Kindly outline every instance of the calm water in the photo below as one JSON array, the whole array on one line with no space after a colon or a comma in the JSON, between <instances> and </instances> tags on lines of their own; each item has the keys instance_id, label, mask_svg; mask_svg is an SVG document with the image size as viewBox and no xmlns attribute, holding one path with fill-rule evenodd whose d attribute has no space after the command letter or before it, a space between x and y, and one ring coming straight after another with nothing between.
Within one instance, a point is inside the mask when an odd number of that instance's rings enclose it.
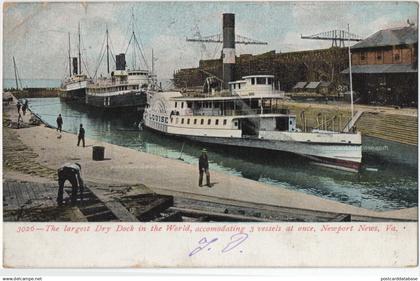
<instances>
[{"instance_id":1,"label":"calm water","mask_svg":"<svg viewBox=\"0 0 420 281\"><path fill-rule=\"evenodd\" d=\"M349 173L321 167L310 163L307 159L285 153L277 153L211 146L207 147L209 152L210 169L247 178L272 185L306 193L361 207L378 210L386 210L417 206L418 191L417 186L417 168L403 165L380 161L367 152L363 155L365 168L359 173ZM57 115L61 113L64 120L63 130L76 133L81 122L85 125L87 137L174 159L182 158L185 162L197 164L202 145L171 138L148 131L137 131L133 125L135 118L128 116L110 116L95 112L91 112L89 108L63 103L57 98L46 98L42 99L30 99L30 108L42 117L44 121L54 125ZM375 171L366 170L366 167L375 169Z\"/></svg>"}]
</instances>

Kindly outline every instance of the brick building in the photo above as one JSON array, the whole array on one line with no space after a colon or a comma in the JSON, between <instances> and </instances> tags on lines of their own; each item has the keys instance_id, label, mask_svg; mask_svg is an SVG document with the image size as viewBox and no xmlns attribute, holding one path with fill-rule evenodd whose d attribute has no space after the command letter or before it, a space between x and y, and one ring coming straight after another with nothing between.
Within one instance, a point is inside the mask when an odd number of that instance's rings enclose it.
<instances>
[{"instance_id":1,"label":"brick building","mask_svg":"<svg viewBox=\"0 0 420 281\"><path fill-rule=\"evenodd\" d=\"M371 103L388 104L406 106L417 106L418 84L418 64L417 60L418 40L418 31L417 27L411 26L406 27L381 30L351 47L352 57L352 67L353 89L361 94L361 103ZM346 69L342 73L348 74L350 70Z\"/></svg>"}]
</instances>

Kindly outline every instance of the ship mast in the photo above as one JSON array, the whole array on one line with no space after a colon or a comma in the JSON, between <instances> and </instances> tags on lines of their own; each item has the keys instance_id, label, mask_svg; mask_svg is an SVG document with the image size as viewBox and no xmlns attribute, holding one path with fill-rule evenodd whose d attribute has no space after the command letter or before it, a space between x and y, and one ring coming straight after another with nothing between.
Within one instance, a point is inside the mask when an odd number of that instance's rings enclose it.
<instances>
[{"instance_id":1,"label":"ship mast","mask_svg":"<svg viewBox=\"0 0 420 281\"><path fill-rule=\"evenodd\" d=\"M348 47L349 65L349 75L350 89L351 107L351 118L353 118L354 114L353 97L352 80L352 65L351 58L350 41L348 41ZM350 30L349 25L348 23L348 34L350 34ZM349 37L350 39L350 36Z\"/></svg>"},{"instance_id":2,"label":"ship mast","mask_svg":"<svg viewBox=\"0 0 420 281\"><path fill-rule=\"evenodd\" d=\"M109 42L108 27L106 30L106 38L107 46L106 44L107 52L107 70L108 74L110 73L109 64Z\"/></svg>"},{"instance_id":3,"label":"ship mast","mask_svg":"<svg viewBox=\"0 0 420 281\"><path fill-rule=\"evenodd\" d=\"M133 46L133 59L132 57L133 63L133 70L135 70L136 66L136 51L135 49L136 47L134 43L136 39L135 35L134 26L134 16L133 7L132 10L132 35L134 40L133 44L132 48Z\"/></svg>"},{"instance_id":4,"label":"ship mast","mask_svg":"<svg viewBox=\"0 0 420 281\"><path fill-rule=\"evenodd\" d=\"M152 60L151 73L153 76L154 72L154 57L153 48L152 51Z\"/></svg>"},{"instance_id":5,"label":"ship mast","mask_svg":"<svg viewBox=\"0 0 420 281\"><path fill-rule=\"evenodd\" d=\"M78 53L79 65L78 63L79 69L79 74L81 74L81 63L82 65L81 59L81 55L80 46L81 48L80 44L81 46L80 41L80 23L79 21L78 30Z\"/></svg>"},{"instance_id":6,"label":"ship mast","mask_svg":"<svg viewBox=\"0 0 420 281\"><path fill-rule=\"evenodd\" d=\"M18 82L17 73L17 69L14 55L13 58L14 68L15 76L16 86L16 90L19 90Z\"/></svg>"},{"instance_id":7,"label":"ship mast","mask_svg":"<svg viewBox=\"0 0 420 281\"><path fill-rule=\"evenodd\" d=\"M68 34L68 51L69 67L69 76L70 74L69 78L70 77L72 76L71 61L71 51L70 47L71 49L70 38L70 31Z\"/></svg>"}]
</instances>

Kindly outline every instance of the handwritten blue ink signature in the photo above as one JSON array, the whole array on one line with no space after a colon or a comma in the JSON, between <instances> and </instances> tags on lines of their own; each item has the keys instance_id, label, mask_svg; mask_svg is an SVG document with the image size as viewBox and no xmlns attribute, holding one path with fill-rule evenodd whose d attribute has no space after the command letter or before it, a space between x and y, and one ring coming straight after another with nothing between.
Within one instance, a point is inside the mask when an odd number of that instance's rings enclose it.
<instances>
[{"instance_id":1,"label":"handwritten blue ink signature","mask_svg":"<svg viewBox=\"0 0 420 281\"><path fill-rule=\"evenodd\" d=\"M248 234L244 233L236 233L230 237L230 240L221 251L221 253L226 253L234 249L244 242L248 238ZM220 238L214 238L210 240L208 240L205 236L198 241L199 246L192 250L189 254L190 257L206 249L209 251L212 249L210 245L220 240L218 239Z\"/></svg>"}]
</instances>

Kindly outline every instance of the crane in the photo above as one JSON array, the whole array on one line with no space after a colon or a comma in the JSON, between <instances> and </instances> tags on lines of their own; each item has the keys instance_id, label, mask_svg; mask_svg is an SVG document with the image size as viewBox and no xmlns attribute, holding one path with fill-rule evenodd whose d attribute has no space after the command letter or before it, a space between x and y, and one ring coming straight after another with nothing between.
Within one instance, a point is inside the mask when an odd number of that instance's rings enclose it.
<instances>
[{"instance_id":1,"label":"crane","mask_svg":"<svg viewBox=\"0 0 420 281\"><path fill-rule=\"evenodd\" d=\"M315 34L313 35L309 35L307 36L301 35L301 39L323 40L331 40L332 42L332 46L341 47L345 47L345 41L362 41L363 39L359 36L357 35L344 30L339 30L335 29L337 30L332 30Z\"/></svg>"}]
</instances>

